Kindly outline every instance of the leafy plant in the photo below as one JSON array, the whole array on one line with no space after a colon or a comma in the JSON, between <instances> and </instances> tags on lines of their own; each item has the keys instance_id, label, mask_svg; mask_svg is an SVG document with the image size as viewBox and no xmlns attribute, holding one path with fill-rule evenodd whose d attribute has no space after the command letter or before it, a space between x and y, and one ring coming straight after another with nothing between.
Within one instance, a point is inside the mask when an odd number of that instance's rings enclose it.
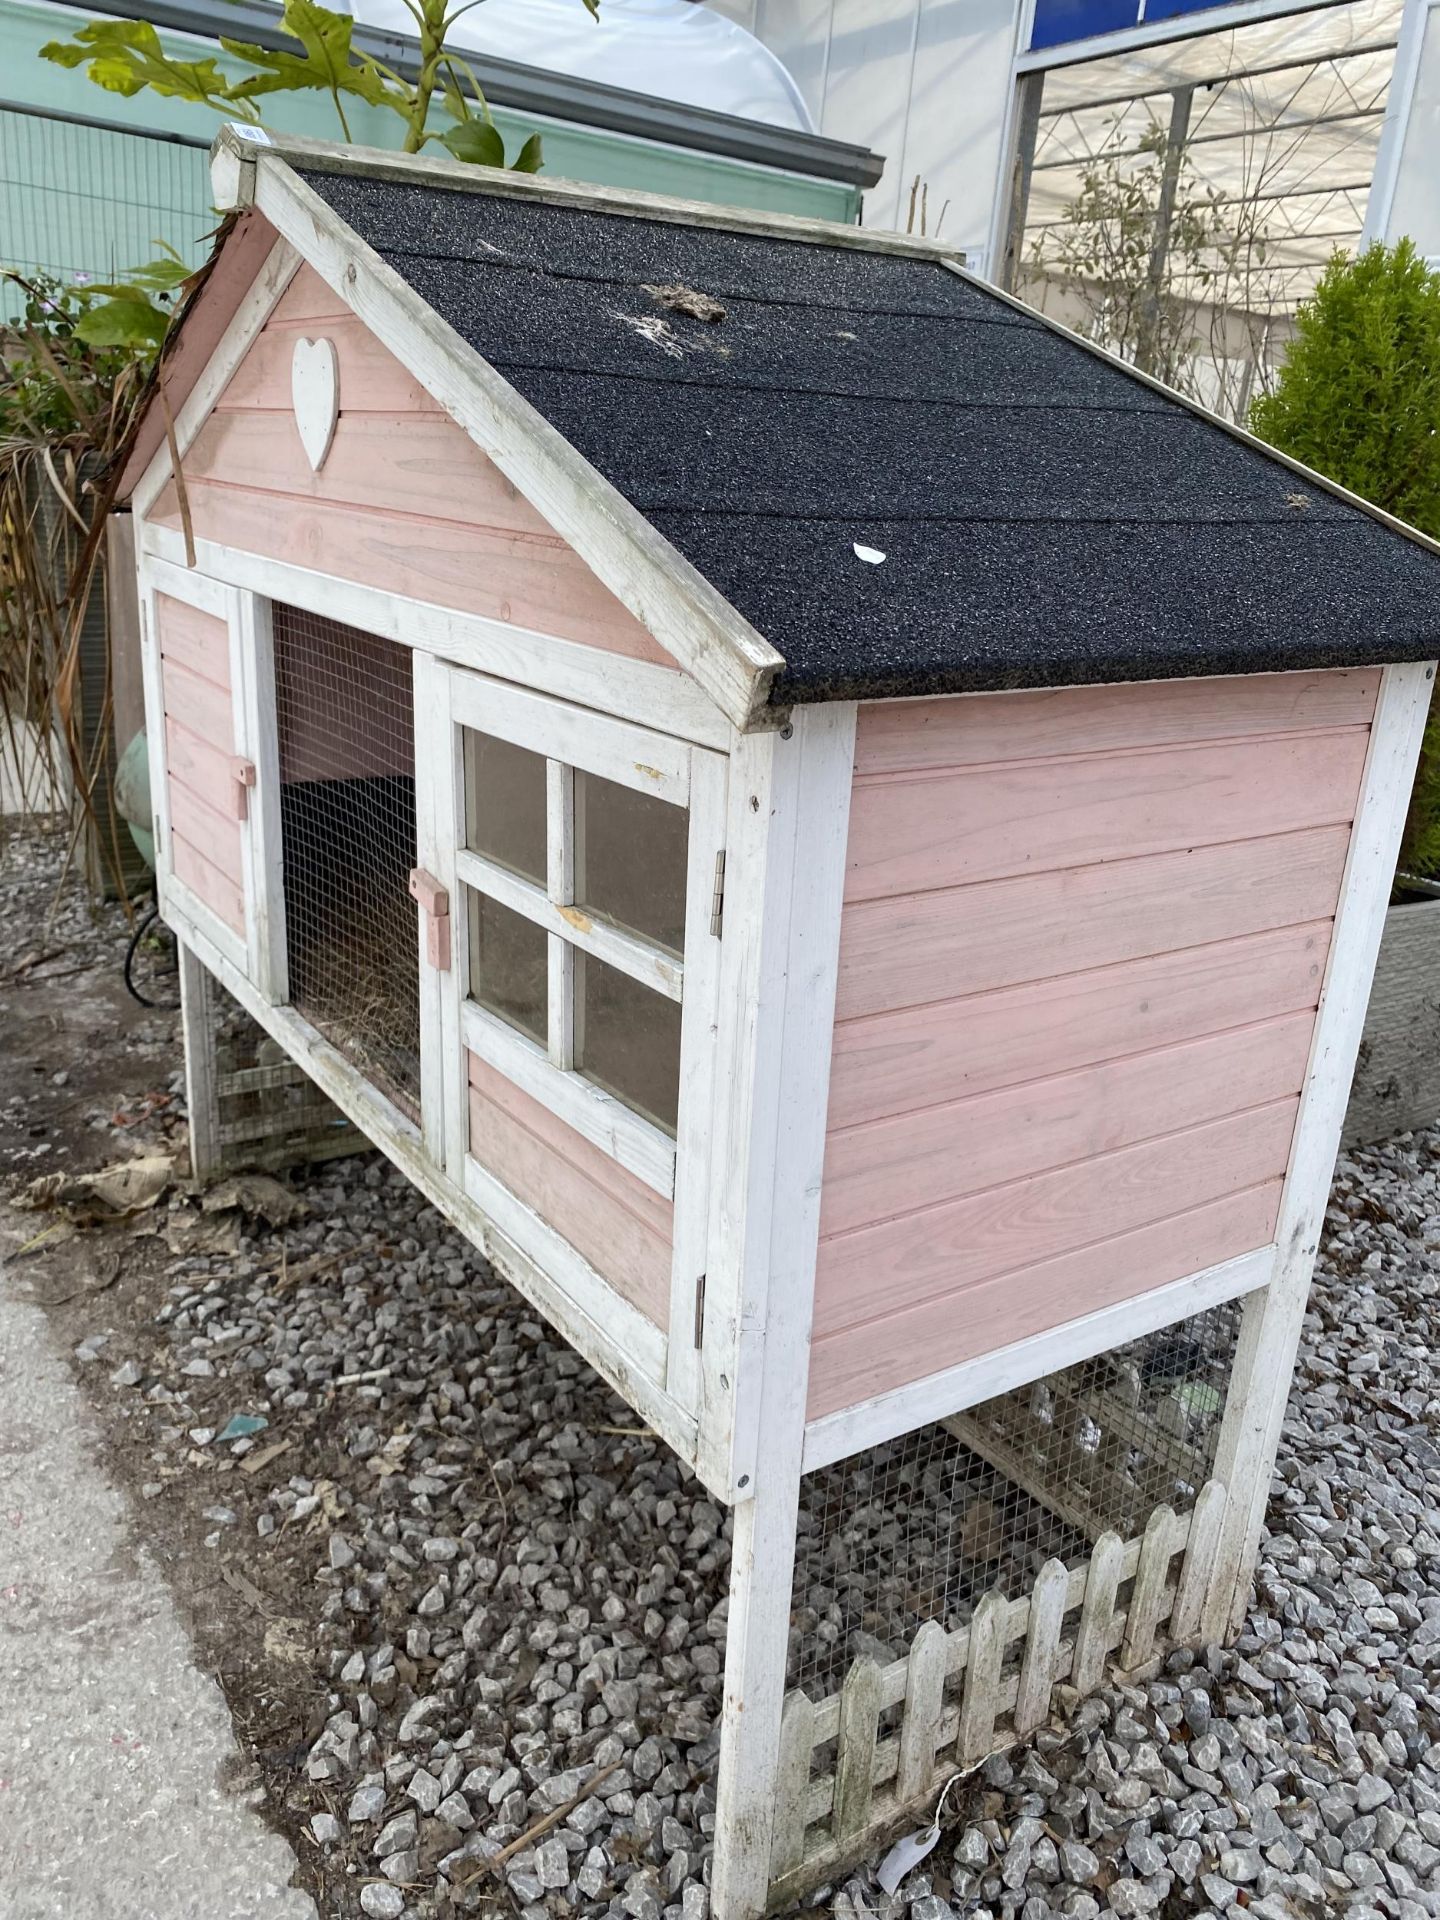
<instances>
[{"instance_id":1,"label":"leafy plant","mask_svg":"<svg viewBox=\"0 0 1440 1920\"><path fill-rule=\"evenodd\" d=\"M1135 143L1123 121L1112 122L1107 136L1082 168L1079 189L1055 222L1040 229L1029 247L1027 296L1044 306L1059 292L1067 319L1079 308L1078 330L1103 347L1229 418L1244 418L1257 382L1267 381L1278 315L1287 312L1283 275L1266 221L1272 204L1264 190L1273 163L1268 149L1258 149L1245 193L1228 195L1199 181L1183 139L1154 119Z\"/></svg>"},{"instance_id":2,"label":"leafy plant","mask_svg":"<svg viewBox=\"0 0 1440 1920\"><path fill-rule=\"evenodd\" d=\"M220 47L251 70L233 79L213 56L197 60L172 59L154 26L144 21L104 20L87 23L68 40L50 42L41 49L41 56L69 69L84 68L95 84L128 97L146 90L213 109L227 118L260 123L263 100L280 93L320 92L331 98L344 141L353 139L346 103L358 102L394 113L404 122L403 151L413 153L437 141L463 162L505 167L504 143L470 63L445 44L453 27L479 0L453 7L450 0L403 0L415 23L419 46L414 79L353 46L354 19L311 0L286 0L279 24L297 49L272 49L222 36ZM509 165L511 170L533 172L543 163L539 134L527 138ZM452 123L438 128L431 121L438 106ZM598 15L599 0L582 0L591 17Z\"/></svg>"},{"instance_id":3,"label":"leafy plant","mask_svg":"<svg viewBox=\"0 0 1440 1920\"><path fill-rule=\"evenodd\" d=\"M1354 258L1337 253L1295 319L1295 334L1273 390L1256 401L1250 412L1251 428L1273 445L1434 538L1440 539L1440 274L1426 264L1409 239L1388 247L1377 241ZM1400 853L1400 873L1440 876L1440 716L1431 715Z\"/></svg>"},{"instance_id":4,"label":"leafy plant","mask_svg":"<svg viewBox=\"0 0 1440 1920\"><path fill-rule=\"evenodd\" d=\"M109 288L67 285L56 278L9 273L2 277L23 296L22 312L7 328L7 350L0 368L0 762L27 803L46 807L65 795L71 804L72 848L97 816L96 794L108 768L109 692L93 725L83 725L78 703L80 634L99 560L106 516L120 469L114 457L127 440L165 316L157 303L138 351L125 326L103 316L117 304ZM120 851L113 834L96 836L102 862L124 893ZM157 266L148 277L157 290L170 277Z\"/></svg>"},{"instance_id":5,"label":"leafy plant","mask_svg":"<svg viewBox=\"0 0 1440 1920\"><path fill-rule=\"evenodd\" d=\"M1183 149L1174 162L1168 230L1157 247L1157 219L1170 161L1168 133L1157 122L1149 127L1134 150L1104 150L1085 164L1079 190L1056 225L1032 245L1032 265L1058 278L1065 292L1077 299L1086 314L1080 331L1153 376L1177 386L1187 382L1196 339L1196 306L1214 276L1213 251L1219 239L1213 191L1196 187Z\"/></svg>"}]
</instances>

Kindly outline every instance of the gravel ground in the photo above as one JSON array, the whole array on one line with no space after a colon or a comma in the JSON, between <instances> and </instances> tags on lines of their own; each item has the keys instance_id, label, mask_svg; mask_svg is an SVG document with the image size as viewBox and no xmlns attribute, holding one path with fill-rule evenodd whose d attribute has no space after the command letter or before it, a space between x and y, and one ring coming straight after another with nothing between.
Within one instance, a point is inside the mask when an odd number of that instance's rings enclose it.
<instances>
[{"instance_id":1,"label":"gravel ground","mask_svg":"<svg viewBox=\"0 0 1440 1920\"><path fill-rule=\"evenodd\" d=\"M399 1179L375 1159L351 1159L296 1177L293 1219L250 1220L215 1251L196 1252L196 1207L179 1199L161 1216L128 1314L95 1300L67 1307L76 1361L156 1522L181 1511L193 1528L179 1581L219 1566L237 1626L263 1646L229 1696L275 1818L299 1839L308 1880L328 1916L432 1916L468 1912L704 1920L728 1554L727 1518L614 1397ZM954 1823L937 1849L888 1901L864 1873L816 1899L837 1914L1022 1916L1253 1914L1264 1920L1440 1914L1440 1408L1430 1351L1440 1230L1440 1134L1421 1134L1342 1162L1269 1519L1253 1614L1235 1651L1173 1656L1159 1678L1090 1699L1070 1727L993 1761L950 1802ZM485 1862L595 1785L496 1871ZM257 1430L224 1438L237 1414Z\"/></svg>"}]
</instances>

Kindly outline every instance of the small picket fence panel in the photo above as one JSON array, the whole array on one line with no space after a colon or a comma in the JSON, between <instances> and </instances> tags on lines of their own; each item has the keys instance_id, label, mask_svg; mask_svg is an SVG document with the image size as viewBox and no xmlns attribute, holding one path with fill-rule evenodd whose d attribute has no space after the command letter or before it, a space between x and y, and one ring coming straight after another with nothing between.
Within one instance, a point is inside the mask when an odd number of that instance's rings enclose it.
<instances>
[{"instance_id":1,"label":"small picket fence panel","mask_svg":"<svg viewBox=\"0 0 1440 1920\"><path fill-rule=\"evenodd\" d=\"M933 1620L922 1625L905 1657L885 1666L865 1658L854 1664L839 1693L816 1703L797 1690L784 1701L770 1874L770 1908L775 1911L866 1856L922 1811L946 1780L1040 1729L1050 1718L1053 1690L1063 1682L1080 1695L1095 1691L1112 1670L1134 1671L1165 1646L1207 1642L1222 1633L1229 1592L1217 1566L1226 1502L1225 1487L1211 1479L1186 1516L1158 1506L1139 1537L1124 1541L1113 1530L1099 1536L1087 1561L1072 1569L1056 1558L1043 1565L1029 1593L1013 1601L995 1590L981 1598L968 1625L952 1633Z\"/></svg>"}]
</instances>

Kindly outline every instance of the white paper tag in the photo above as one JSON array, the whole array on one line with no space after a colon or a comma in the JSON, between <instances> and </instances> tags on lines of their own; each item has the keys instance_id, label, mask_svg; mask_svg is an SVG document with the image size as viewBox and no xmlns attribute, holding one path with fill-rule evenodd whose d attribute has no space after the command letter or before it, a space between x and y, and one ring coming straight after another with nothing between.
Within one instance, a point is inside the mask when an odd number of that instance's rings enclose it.
<instances>
[{"instance_id":1,"label":"white paper tag","mask_svg":"<svg viewBox=\"0 0 1440 1920\"><path fill-rule=\"evenodd\" d=\"M855 555L864 562L877 565L885 561L887 557L884 551L858 543L852 543Z\"/></svg>"},{"instance_id":2,"label":"white paper tag","mask_svg":"<svg viewBox=\"0 0 1440 1920\"><path fill-rule=\"evenodd\" d=\"M936 1847L940 1837L940 1827L937 1821L926 1828L902 1837L885 1856L876 1874L877 1883L886 1895L894 1895L904 1878Z\"/></svg>"},{"instance_id":3,"label":"white paper tag","mask_svg":"<svg viewBox=\"0 0 1440 1920\"><path fill-rule=\"evenodd\" d=\"M229 123L232 131L240 138L254 144L267 145L272 144L271 137L264 128L250 123Z\"/></svg>"}]
</instances>

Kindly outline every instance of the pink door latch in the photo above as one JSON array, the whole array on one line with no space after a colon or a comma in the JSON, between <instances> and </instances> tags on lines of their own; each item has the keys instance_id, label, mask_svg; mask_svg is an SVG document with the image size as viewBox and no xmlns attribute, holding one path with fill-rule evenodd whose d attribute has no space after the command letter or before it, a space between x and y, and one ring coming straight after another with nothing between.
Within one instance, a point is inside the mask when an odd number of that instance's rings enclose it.
<instances>
[{"instance_id":1,"label":"pink door latch","mask_svg":"<svg viewBox=\"0 0 1440 1920\"><path fill-rule=\"evenodd\" d=\"M451 964L451 928L448 893L432 875L422 868L411 870L409 878L409 891L425 917L426 941L426 959L436 971L449 971Z\"/></svg>"},{"instance_id":2,"label":"pink door latch","mask_svg":"<svg viewBox=\"0 0 1440 1920\"><path fill-rule=\"evenodd\" d=\"M229 764L232 783L232 806L234 818L243 821L248 817L248 790L256 785L257 773L254 761L241 757L232 757Z\"/></svg>"}]
</instances>

